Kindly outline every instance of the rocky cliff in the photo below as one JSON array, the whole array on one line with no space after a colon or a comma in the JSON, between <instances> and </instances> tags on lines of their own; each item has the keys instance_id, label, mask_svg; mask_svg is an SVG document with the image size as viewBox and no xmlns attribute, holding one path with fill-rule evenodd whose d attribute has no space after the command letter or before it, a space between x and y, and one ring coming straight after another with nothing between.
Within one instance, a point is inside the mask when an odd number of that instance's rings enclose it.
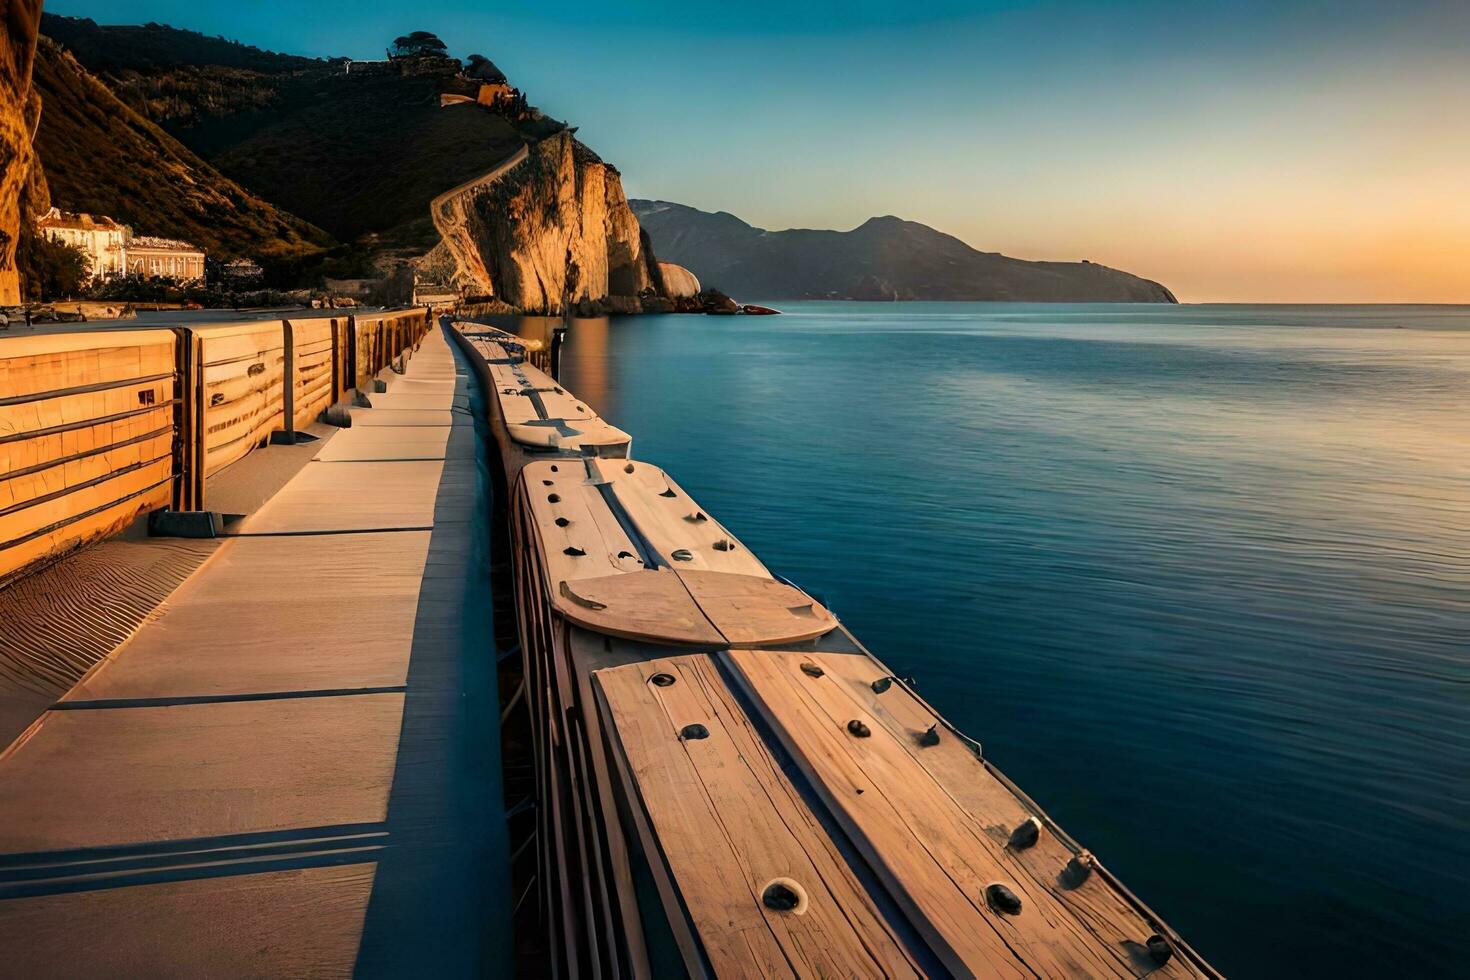
<instances>
[{"instance_id":1,"label":"rocky cliff","mask_svg":"<svg viewBox=\"0 0 1470 980\"><path fill-rule=\"evenodd\" d=\"M20 301L20 285L16 262L16 250L23 218L21 200L28 182L34 185L32 141L40 114L40 101L30 89L42 0L9 0L0 10L4 30L0 37L0 305L14 305Z\"/></svg>"},{"instance_id":2,"label":"rocky cliff","mask_svg":"<svg viewBox=\"0 0 1470 980\"><path fill-rule=\"evenodd\" d=\"M584 312L637 312L643 296L659 291L650 267L655 261L643 242L638 221L626 201L618 171L582 145L566 130L527 147L490 173L437 197L430 212L444 243L425 267L452 269L452 281L470 294L494 297L525 312L560 313L568 303Z\"/></svg>"},{"instance_id":3,"label":"rocky cliff","mask_svg":"<svg viewBox=\"0 0 1470 980\"><path fill-rule=\"evenodd\" d=\"M669 202L634 200L631 205L663 258L687 267L705 284L748 299L938 300L1044 302L1176 302L1171 292L1160 283L1091 262L1030 261L975 249L959 239L919 223L888 216L872 218L851 231L805 230L766 231L725 212L711 213Z\"/></svg>"}]
</instances>

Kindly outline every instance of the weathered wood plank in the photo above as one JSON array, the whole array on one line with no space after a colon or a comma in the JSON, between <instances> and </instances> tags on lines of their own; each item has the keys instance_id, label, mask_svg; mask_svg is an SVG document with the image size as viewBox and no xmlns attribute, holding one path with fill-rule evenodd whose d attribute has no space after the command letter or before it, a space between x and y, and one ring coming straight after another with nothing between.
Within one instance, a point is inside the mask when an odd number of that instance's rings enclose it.
<instances>
[{"instance_id":1,"label":"weathered wood plank","mask_svg":"<svg viewBox=\"0 0 1470 980\"><path fill-rule=\"evenodd\" d=\"M791 751L896 896L911 912L914 927L929 934L938 950L948 950L952 970L982 974L1127 977L1136 975L1045 890L1012 873L995 844L875 718L860 711L831 678L809 676L800 669L804 654L732 651L725 655L747 683ZM1023 900L1020 915L1003 914L987 903L986 890L991 883L1003 883ZM846 728L854 720L867 726L872 735L859 738Z\"/></svg>"},{"instance_id":2,"label":"weathered wood plank","mask_svg":"<svg viewBox=\"0 0 1470 980\"><path fill-rule=\"evenodd\" d=\"M1162 968L1143 958L1142 944L1149 935L1163 928L1125 900L1102 876L1094 873L1076 883L1062 872L1078 853L1055 835L1048 820L1024 804L990 771L969 744L871 657L851 654L813 653L797 655L823 668L835 687L852 702L853 710L875 720L972 820L991 842L1011 875L1028 879L1028 885L1048 893L1072 913L1080 924L1095 937L1099 948L1113 953L1123 967L1140 969L1158 977L1200 976L1183 957L1176 956ZM1010 836L1019 823L1036 816L1043 828L1035 844L1024 848L1007 847ZM923 746L919 738L936 725L937 743ZM872 685L887 678L892 682L880 695Z\"/></svg>"},{"instance_id":3,"label":"weathered wood plank","mask_svg":"<svg viewBox=\"0 0 1470 980\"><path fill-rule=\"evenodd\" d=\"M797 793L785 779L705 656L684 656L596 672L612 713L618 739L637 781L640 798L658 834L660 848L717 975L870 977L918 975L916 968ZM761 900L766 887L777 879L789 879L807 894L803 912L768 909ZM708 737L684 738L680 733L693 724L703 725ZM651 676L667 672L676 682L664 688L649 683Z\"/></svg>"},{"instance_id":4,"label":"weathered wood plank","mask_svg":"<svg viewBox=\"0 0 1470 980\"><path fill-rule=\"evenodd\" d=\"M770 578L697 569L676 568L675 572L701 611L732 646L756 646L798 642L824 635L836 627L837 620L825 607L794 587Z\"/></svg>"},{"instance_id":5,"label":"weathered wood plank","mask_svg":"<svg viewBox=\"0 0 1470 980\"><path fill-rule=\"evenodd\" d=\"M725 528L708 514L660 468L649 463L614 459L589 460L603 480L613 485L618 501L643 534L672 566L742 574L771 578L768 569Z\"/></svg>"}]
</instances>

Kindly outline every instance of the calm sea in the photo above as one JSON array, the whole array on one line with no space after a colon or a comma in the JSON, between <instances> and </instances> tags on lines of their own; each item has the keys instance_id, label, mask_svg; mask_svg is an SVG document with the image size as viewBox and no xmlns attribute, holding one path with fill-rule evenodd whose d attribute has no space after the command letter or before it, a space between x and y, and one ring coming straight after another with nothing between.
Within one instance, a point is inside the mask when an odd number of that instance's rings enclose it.
<instances>
[{"instance_id":1,"label":"calm sea","mask_svg":"<svg viewBox=\"0 0 1470 980\"><path fill-rule=\"evenodd\" d=\"M1237 976L1451 974L1470 955L1470 307L1128 306L810 303L771 318L648 317L578 323L564 360L565 383L634 436L635 455L662 465L776 570L823 598L863 641L984 747L993 760L1222 969Z\"/></svg>"}]
</instances>

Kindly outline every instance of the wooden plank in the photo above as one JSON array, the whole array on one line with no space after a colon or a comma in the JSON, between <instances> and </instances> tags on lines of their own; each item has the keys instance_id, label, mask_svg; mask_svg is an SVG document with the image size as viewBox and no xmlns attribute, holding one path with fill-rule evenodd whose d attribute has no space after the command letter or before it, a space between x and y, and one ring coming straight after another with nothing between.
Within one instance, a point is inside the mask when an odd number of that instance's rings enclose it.
<instances>
[{"instance_id":1,"label":"wooden plank","mask_svg":"<svg viewBox=\"0 0 1470 980\"><path fill-rule=\"evenodd\" d=\"M604 481L611 483L619 503L660 555L674 567L736 573L770 578L770 573L760 560L705 511L661 469L649 463L610 459L589 460Z\"/></svg>"},{"instance_id":2,"label":"wooden plank","mask_svg":"<svg viewBox=\"0 0 1470 980\"><path fill-rule=\"evenodd\" d=\"M70 536L64 525L79 519L79 515L108 507L133 495L142 494L142 499L151 501L161 498L149 489L162 485L161 499L167 500L171 491L172 459L165 454L136 468L104 474L98 482L75 487L60 495L26 502L7 512L0 511L0 546L31 535L44 528L62 524L57 533Z\"/></svg>"},{"instance_id":3,"label":"wooden plank","mask_svg":"<svg viewBox=\"0 0 1470 980\"><path fill-rule=\"evenodd\" d=\"M561 582L552 597L552 606L570 621L601 633L650 642L716 648L724 645L724 637L710 622L675 575L666 570L646 570L623 574Z\"/></svg>"},{"instance_id":4,"label":"wooden plank","mask_svg":"<svg viewBox=\"0 0 1470 980\"><path fill-rule=\"evenodd\" d=\"M204 462L206 475L212 475L265 443L273 431L286 429L286 341L283 321L259 321L250 323L198 328L203 360Z\"/></svg>"},{"instance_id":5,"label":"wooden plank","mask_svg":"<svg viewBox=\"0 0 1470 980\"><path fill-rule=\"evenodd\" d=\"M616 736L636 779L639 797L658 838L659 848L716 975L868 977L919 975L916 968L798 794L791 787L705 656L685 656L602 670L594 675L606 698ZM761 894L776 879L790 879L806 892L807 906L801 914L766 908ZM680 735L690 724L703 725L709 736L691 739ZM657 672L674 676L674 684L659 688L648 681Z\"/></svg>"},{"instance_id":6,"label":"wooden plank","mask_svg":"<svg viewBox=\"0 0 1470 980\"><path fill-rule=\"evenodd\" d=\"M732 650L723 655L739 674L786 746L919 929L956 972L1009 976L1139 976L1139 968L1107 946L1047 890L1015 870L1000 848L910 754L901 740L849 698L835 678L809 676L800 669L807 654ZM1020 915L1008 915L991 908L985 897L988 884L1002 882L1023 900ZM868 726L870 737L856 737L846 729L853 719Z\"/></svg>"},{"instance_id":7,"label":"wooden plank","mask_svg":"<svg viewBox=\"0 0 1470 980\"><path fill-rule=\"evenodd\" d=\"M642 570L638 549L617 524L595 487L586 485L580 461L564 459L556 462L542 461L528 465L522 472L521 497L530 516L546 565L545 574L549 589L548 600L552 600L561 582L600 577L616 573Z\"/></svg>"},{"instance_id":8,"label":"wooden plank","mask_svg":"<svg viewBox=\"0 0 1470 980\"><path fill-rule=\"evenodd\" d=\"M798 589L770 578L695 569L675 568L675 572L701 611L732 646L755 646L798 642L824 635L837 627L837 620L826 608Z\"/></svg>"},{"instance_id":9,"label":"wooden plank","mask_svg":"<svg viewBox=\"0 0 1470 980\"><path fill-rule=\"evenodd\" d=\"M126 528L142 514L168 505L170 497L170 481L165 480L156 486L121 494L110 503L106 501L86 509L77 509L70 522L43 533L27 532L22 538L0 541L0 584L31 567L48 561L71 550L103 539ZM74 507L80 503L79 499L72 502Z\"/></svg>"},{"instance_id":10,"label":"wooden plank","mask_svg":"<svg viewBox=\"0 0 1470 980\"><path fill-rule=\"evenodd\" d=\"M892 676L879 661L862 654L812 653L800 656L817 664L863 716L875 719L993 843L1011 875L1027 878L1029 886L1046 892L1072 911L1078 922L1095 935L1101 949L1112 951L1125 966L1136 965L1159 977L1202 976L1184 957L1178 955L1162 968L1140 959L1136 947L1149 935L1167 928L1132 905L1099 873L1066 887L1058 873L1078 852L1057 835L1048 817L1019 800L991 771L968 742L912 692L896 681L879 695L871 685ZM1044 828L1035 845L1021 849L1006 847L1010 834L1022 821L1035 816ZM922 746L918 738L935 725L941 735L937 744Z\"/></svg>"}]
</instances>

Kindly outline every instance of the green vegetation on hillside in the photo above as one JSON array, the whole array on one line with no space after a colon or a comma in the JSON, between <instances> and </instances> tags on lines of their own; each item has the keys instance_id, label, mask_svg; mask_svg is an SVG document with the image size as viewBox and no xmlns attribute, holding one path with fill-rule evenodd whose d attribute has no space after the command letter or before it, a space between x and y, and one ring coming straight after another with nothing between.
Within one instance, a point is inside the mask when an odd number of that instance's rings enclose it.
<instances>
[{"instance_id":1,"label":"green vegetation on hillside","mask_svg":"<svg viewBox=\"0 0 1470 980\"><path fill-rule=\"evenodd\" d=\"M150 120L168 128L243 111L263 109L279 101L281 86L300 73L331 70L326 61L270 52L239 43L153 23L141 26L101 26L90 20L45 14L41 32L61 44L112 90L117 97Z\"/></svg>"},{"instance_id":2,"label":"green vegetation on hillside","mask_svg":"<svg viewBox=\"0 0 1470 980\"><path fill-rule=\"evenodd\" d=\"M417 224L430 233L427 204L436 195L485 172L521 147L524 137L511 122L476 105L439 106L439 81L424 76L316 74L299 77L283 89L279 103L264 111L202 121L198 125L176 130L180 139L234 178L278 204L348 241L371 232L416 245L418 237L404 227Z\"/></svg>"},{"instance_id":3,"label":"green vegetation on hillside","mask_svg":"<svg viewBox=\"0 0 1470 980\"><path fill-rule=\"evenodd\" d=\"M49 183L52 202L65 210L103 214L134 227L137 233L182 238L197 244L216 257L250 256L267 263L314 254L333 244L329 235L245 190L115 97L109 89L45 37L38 46L34 85L44 104L35 144Z\"/></svg>"}]
</instances>

